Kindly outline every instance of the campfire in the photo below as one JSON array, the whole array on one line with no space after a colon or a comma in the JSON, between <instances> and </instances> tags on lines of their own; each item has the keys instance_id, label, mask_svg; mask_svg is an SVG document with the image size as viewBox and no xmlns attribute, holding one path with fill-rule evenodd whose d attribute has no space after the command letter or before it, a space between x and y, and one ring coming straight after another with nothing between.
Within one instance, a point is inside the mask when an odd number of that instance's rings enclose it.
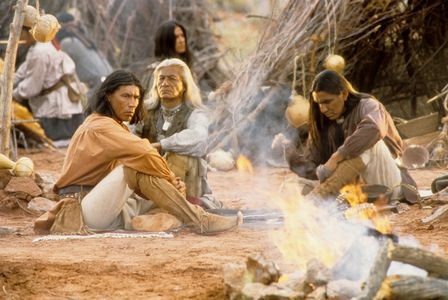
<instances>
[{"instance_id":1,"label":"campfire","mask_svg":"<svg viewBox=\"0 0 448 300\"><path fill-rule=\"evenodd\" d=\"M340 196L350 205L341 209L341 201L331 201L331 203L317 204L299 197L295 186L287 186L275 200L283 211L284 217L284 227L271 233L272 240L280 251L284 260L295 272L282 274L276 262L269 261L261 254L248 257L246 264L227 264L224 269L224 276L226 295L231 299L393 299L448 299L448 259L441 254L437 254L411 245L404 240L398 241L398 237L392 233L392 227L381 206L388 202L380 197L372 204L359 185L353 185L342 188Z\"/></svg>"},{"instance_id":2,"label":"campfire","mask_svg":"<svg viewBox=\"0 0 448 300\"><path fill-rule=\"evenodd\" d=\"M239 155L236 164L238 171L242 173L246 173L253 174L254 170L253 171L253 167L250 161L247 157L243 155Z\"/></svg>"}]
</instances>

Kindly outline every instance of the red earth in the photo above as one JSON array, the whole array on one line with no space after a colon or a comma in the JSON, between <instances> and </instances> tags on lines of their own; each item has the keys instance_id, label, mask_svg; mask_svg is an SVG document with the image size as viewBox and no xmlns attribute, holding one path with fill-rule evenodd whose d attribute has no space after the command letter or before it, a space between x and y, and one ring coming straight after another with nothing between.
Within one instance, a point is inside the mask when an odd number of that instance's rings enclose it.
<instances>
[{"instance_id":1,"label":"red earth","mask_svg":"<svg viewBox=\"0 0 448 300\"><path fill-rule=\"evenodd\" d=\"M225 299L223 276L223 266L228 263L243 263L250 254L263 253L268 259L281 260L280 253L271 241L269 232L273 229L263 224L247 226L243 226L237 230L213 236L201 236L186 230L175 232L173 238L136 238L114 239L110 238L49 241L32 242L37 237L33 231L33 221L36 217L20 209L9 210L3 209L0 213L0 226L10 226L18 228L18 233L0 235L0 299L140 299ZM225 203L226 207L243 209L272 207L274 199L270 196L290 173L287 169L255 168L254 175L235 171L225 172L212 172L208 175L215 195ZM440 250L448 250L448 226L441 224L433 226L421 225L420 219L430 214L432 210L420 208L415 204L408 211L390 216L395 234L402 235L411 235L424 245L438 245ZM44 149L20 153L34 159L37 173L49 178L56 178L64 158L64 150ZM411 171L421 189L429 188L433 179L446 173L446 169L425 169Z\"/></svg>"}]
</instances>

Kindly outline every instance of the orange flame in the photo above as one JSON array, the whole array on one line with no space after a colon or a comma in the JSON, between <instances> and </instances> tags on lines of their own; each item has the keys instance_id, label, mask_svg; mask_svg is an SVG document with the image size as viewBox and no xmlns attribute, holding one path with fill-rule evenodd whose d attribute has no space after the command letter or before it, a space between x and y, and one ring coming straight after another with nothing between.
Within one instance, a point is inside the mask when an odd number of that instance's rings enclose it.
<instances>
[{"instance_id":1,"label":"orange flame","mask_svg":"<svg viewBox=\"0 0 448 300\"><path fill-rule=\"evenodd\" d=\"M328 235L329 229L334 228L333 220L326 220L321 209L314 205L314 203L300 196L298 185L293 182L284 182L281 188L281 193L272 199L284 213L284 227L278 230L270 232L270 236L285 260L298 266L304 270L308 261L312 259L317 259L328 267L332 267L342 254L347 246L345 241L341 239L334 239L334 236ZM324 227L322 219L325 219Z\"/></svg>"},{"instance_id":2,"label":"orange flame","mask_svg":"<svg viewBox=\"0 0 448 300\"><path fill-rule=\"evenodd\" d=\"M249 159L243 155L239 155L236 164L238 171L245 173L253 174L253 167Z\"/></svg>"},{"instance_id":3,"label":"orange flame","mask_svg":"<svg viewBox=\"0 0 448 300\"><path fill-rule=\"evenodd\" d=\"M378 211L378 207L371 203L367 203L367 195L364 193L362 191L361 185L357 184L355 185L347 185L343 187L340 191L341 195L348 201L351 206L351 208L344 213L346 218L349 219L370 220L378 231L384 234L392 233L391 223L390 225L389 219Z\"/></svg>"}]
</instances>

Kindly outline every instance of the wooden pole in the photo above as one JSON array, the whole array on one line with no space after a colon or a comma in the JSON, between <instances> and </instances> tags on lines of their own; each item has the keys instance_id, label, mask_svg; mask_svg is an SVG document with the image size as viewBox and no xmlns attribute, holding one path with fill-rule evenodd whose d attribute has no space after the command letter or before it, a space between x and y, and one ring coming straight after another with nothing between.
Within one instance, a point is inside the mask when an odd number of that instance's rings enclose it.
<instances>
[{"instance_id":1,"label":"wooden pole","mask_svg":"<svg viewBox=\"0 0 448 300\"><path fill-rule=\"evenodd\" d=\"M10 34L5 56L5 65L3 74L0 80L1 89L0 100L1 135L0 144L0 152L9 157L10 147L11 113L11 108L13 85L13 77L15 69L15 63L17 54L17 50L24 18L24 9L28 2L28 0L17 0L17 4L15 7L15 12L13 21L10 27Z\"/></svg>"}]
</instances>

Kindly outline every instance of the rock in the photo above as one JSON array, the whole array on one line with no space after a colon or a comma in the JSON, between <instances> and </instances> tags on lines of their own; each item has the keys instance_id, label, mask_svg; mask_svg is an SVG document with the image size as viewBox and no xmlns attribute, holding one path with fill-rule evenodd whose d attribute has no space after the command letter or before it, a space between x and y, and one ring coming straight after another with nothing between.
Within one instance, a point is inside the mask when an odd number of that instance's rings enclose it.
<instances>
[{"instance_id":1,"label":"rock","mask_svg":"<svg viewBox=\"0 0 448 300\"><path fill-rule=\"evenodd\" d=\"M276 264L272 261L268 261L260 254L248 257L246 264L247 274L246 276L250 282L257 282L262 283L268 285L274 282L278 282L281 275L279 270Z\"/></svg>"},{"instance_id":2,"label":"rock","mask_svg":"<svg viewBox=\"0 0 448 300\"><path fill-rule=\"evenodd\" d=\"M332 281L327 284L327 295L329 298L340 299L352 299L352 298L360 296L362 292L361 290L361 286L359 282L352 281L344 279L333 281Z\"/></svg>"},{"instance_id":3,"label":"rock","mask_svg":"<svg viewBox=\"0 0 448 300\"><path fill-rule=\"evenodd\" d=\"M327 299L326 292L326 286L319 286L321 287L317 287L314 291L307 295L304 299L307 300L325 300Z\"/></svg>"},{"instance_id":4,"label":"rock","mask_svg":"<svg viewBox=\"0 0 448 300\"><path fill-rule=\"evenodd\" d=\"M172 215L167 213L155 213L157 214L146 215L142 215L134 217L131 222L133 230L144 231L149 231L156 232L172 230L181 226L182 222Z\"/></svg>"},{"instance_id":5,"label":"rock","mask_svg":"<svg viewBox=\"0 0 448 300\"><path fill-rule=\"evenodd\" d=\"M1 209L5 209L9 210L14 209L18 207L18 206L17 202L16 204L17 198L12 195L11 195L3 190L0 190L0 211Z\"/></svg>"},{"instance_id":6,"label":"rock","mask_svg":"<svg viewBox=\"0 0 448 300\"><path fill-rule=\"evenodd\" d=\"M249 283L245 285L241 293L241 298L233 298L236 299L246 299L261 300L274 299L279 300L304 299L304 293L299 291L294 291L285 287L281 287L274 283L270 285L265 285L261 283L256 282L254 283Z\"/></svg>"},{"instance_id":7,"label":"rock","mask_svg":"<svg viewBox=\"0 0 448 300\"><path fill-rule=\"evenodd\" d=\"M237 299L241 294L242 289L244 288L245 280L245 274L246 270L245 265L241 264L229 263L224 266L223 272L224 274L224 285L225 283L224 292L228 299Z\"/></svg>"},{"instance_id":8,"label":"rock","mask_svg":"<svg viewBox=\"0 0 448 300\"><path fill-rule=\"evenodd\" d=\"M316 259L312 259L308 261L307 265L307 269L305 277L306 277L305 282L313 285L315 286L319 286L324 285L331 280L332 277L330 269L328 268L322 263Z\"/></svg>"},{"instance_id":9,"label":"rock","mask_svg":"<svg viewBox=\"0 0 448 300\"><path fill-rule=\"evenodd\" d=\"M43 197L35 197L29 202L27 208L33 210L43 212L49 211L55 204L56 206L56 202Z\"/></svg>"},{"instance_id":10,"label":"rock","mask_svg":"<svg viewBox=\"0 0 448 300\"><path fill-rule=\"evenodd\" d=\"M55 192L45 192L41 195L41 197L48 199L52 201L56 201L56 202L60 200L60 196L59 195L54 193Z\"/></svg>"},{"instance_id":11,"label":"rock","mask_svg":"<svg viewBox=\"0 0 448 300\"><path fill-rule=\"evenodd\" d=\"M8 184L5 188L5 191L12 193L22 192L34 197L40 196L42 193L42 191L34 181L32 178L28 177L12 177Z\"/></svg>"},{"instance_id":12,"label":"rock","mask_svg":"<svg viewBox=\"0 0 448 300\"><path fill-rule=\"evenodd\" d=\"M11 234L16 232L19 230L15 227L4 226L0 226L0 235L1 235Z\"/></svg>"},{"instance_id":13,"label":"rock","mask_svg":"<svg viewBox=\"0 0 448 300\"><path fill-rule=\"evenodd\" d=\"M13 176L10 170L4 169L0 169L0 189L4 189L7 185Z\"/></svg>"},{"instance_id":14,"label":"rock","mask_svg":"<svg viewBox=\"0 0 448 300\"><path fill-rule=\"evenodd\" d=\"M305 275L303 272L299 271L295 271L295 272L290 274L282 275L279 280L279 286L283 286L292 290L297 291L306 291Z\"/></svg>"}]
</instances>

